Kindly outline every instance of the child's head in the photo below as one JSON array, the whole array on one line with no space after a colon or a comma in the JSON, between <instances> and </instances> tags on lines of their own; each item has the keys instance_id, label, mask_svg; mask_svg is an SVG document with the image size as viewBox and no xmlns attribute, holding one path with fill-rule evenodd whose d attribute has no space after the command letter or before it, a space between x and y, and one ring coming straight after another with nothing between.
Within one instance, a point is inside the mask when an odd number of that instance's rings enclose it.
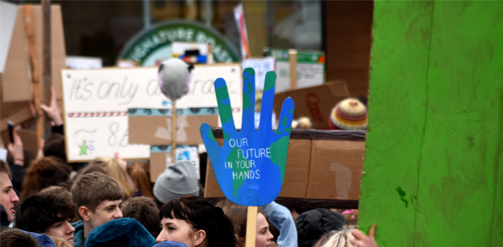
<instances>
[{"instance_id":1,"label":"child's head","mask_svg":"<svg viewBox=\"0 0 503 247\"><path fill-rule=\"evenodd\" d=\"M105 170L107 174L115 179L122 188L124 194L124 198L128 198L133 196L136 191L130 178L125 170L119 163L116 159L111 159L107 157L98 157L89 164L91 165L95 165L99 166Z\"/></svg>"},{"instance_id":2,"label":"child's head","mask_svg":"<svg viewBox=\"0 0 503 247\"><path fill-rule=\"evenodd\" d=\"M151 234L155 239L159 234L161 229L160 228L159 210L153 200L145 197L136 197L126 200L123 204L122 209L123 217L127 217L134 218L140 222Z\"/></svg>"},{"instance_id":3,"label":"child's head","mask_svg":"<svg viewBox=\"0 0 503 247\"><path fill-rule=\"evenodd\" d=\"M242 246L244 246L246 241L247 212L248 208L244 206L235 204L227 200L225 200L218 203L217 205L225 209L225 213L231 220L234 226L235 231L238 238ZM273 237L269 229L269 224L261 208L258 207L256 236L255 247L264 247L269 245L272 243Z\"/></svg>"},{"instance_id":4,"label":"child's head","mask_svg":"<svg viewBox=\"0 0 503 247\"><path fill-rule=\"evenodd\" d=\"M189 246L201 247L218 246L223 246L234 247L238 245L235 235L234 228L229 218L225 216L221 208L215 207L206 199L194 196L185 196L179 199L173 199L165 204L160 210L160 215L162 230L157 238L157 242L161 242L165 240L170 241L175 241L187 244Z\"/></svg>"},{"instance_id":5,"label":"child's head","mask_svg":"<svg viewBox=\"0 0 503 247\"><path fill-rule=\"evenodd\" d=\"M0 160L0 203L4 208L7 214L8 221L9 223L13 221L15 212L14 207L17 202L19 202L19 198L13 188L11 181L12 177L9 166L2 160Z\"/></svg>"},{"instance_id":6,"label":"child's head","mask_svg":"<svg viewBox=\"0 0 503 247\"><path fill-rule=\"evenodd\" d=\"M94 172L80 176L76 179L71 190L73 202L77 210L78 214L84 222L84 226L90 227L89 231L98 226L114 219L121 218L122 214L120 208L123 198L123 193L122 189L115 179L107 175L97 172Z\"/></svg>"},{"instance_id":7,"label":"child's head","mask_svg":"<svg viewBox=\"0 0 503 247\"><path fill-rule=\"evenodd\" d=\"M62 238L72 244L75 230L70 223L75 214L74 210L71 204L63 197L51 195L41 195L35 194L23 200L23 201L17 208L17 212L15 220L15 226L20 229L33 232L50 235Z\"/></svg>"},{"instance_id":8,"label":"child's head","mask_svg":"<svg viewBox=\"0 0 503 247\"><path fill-rule=\"evenodd\" d=\"M43 157L33 162L31 166L27 169L25 178L23 182L23 189L21 197L25 198L38 192L43 189L52 185L66 185L70 177L71 167L67 164L58 158L52 157Z\"/></svg>"}]
</instances>

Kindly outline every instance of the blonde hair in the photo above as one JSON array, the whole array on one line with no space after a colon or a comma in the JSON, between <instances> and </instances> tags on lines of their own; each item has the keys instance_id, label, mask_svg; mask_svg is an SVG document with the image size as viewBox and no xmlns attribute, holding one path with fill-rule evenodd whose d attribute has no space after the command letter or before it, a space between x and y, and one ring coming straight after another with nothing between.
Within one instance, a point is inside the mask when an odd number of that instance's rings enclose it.
<instances>
[{"instance_id":1,"label":"blonde hair","mask_svg":"<svg viewBox=\"0 0 503 247\"><path fill-rule=\"evenodd\" d=\"M319 247L353 247L353 245L348 241L353 238L352 233L351 234L352 229L350 229L346 226L345 226L339 231L332 234L325 243L320 243Z\"/></svg>"},{"instance_id":2,"label":"blonde hair","mask_svg":"<svg viewBox=\"0 0 503 247\"><path fill-rule=\"evenodd\" d=\"M49 237L54 243L56 247L72 247L72 245L71 245L64 239L59 237L51 236L53 235L48 235Z\"/></svg>"},{"instance_id":3,"label":"blonde hair","mask_svg":"<svg viewBox=\"0 0 503 247\"><path fill-rule=\"evenodd\" d=\"M104 169L108 175L114 178L118 182L122 189L124 194L124 199L126 199L133 196L136 191L130 178L125 170L119 163L116 159L111 159L107 157L98 157L89 164L92 165L96 165Z\"/></svg>"}]
</instances>

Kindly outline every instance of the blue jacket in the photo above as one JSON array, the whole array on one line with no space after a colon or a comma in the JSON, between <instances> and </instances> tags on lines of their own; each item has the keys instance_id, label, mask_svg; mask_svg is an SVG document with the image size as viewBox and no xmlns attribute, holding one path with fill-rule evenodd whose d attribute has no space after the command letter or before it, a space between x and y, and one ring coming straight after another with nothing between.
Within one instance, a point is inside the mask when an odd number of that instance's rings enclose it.
<instances>
[{"instance_id":1,"label":"blue jacket","mask_svg":"<svg viewBox=\"0 0 503 247\"><path fill-rule=\"evenodd\" d=\"M45 234L42 234L20 230L27 233L31 235L30 236L38 240L42 247L56 247L55 243L50 239L50 237Z\"/></svg>"},{"instance_id":2,"label":"blue jacket","mask_svg":"<svg viewBox=\"0 0 503 247\"><path fill-rule=\"evenodd\" d=\"M84 225L82 221L83 220L81 220L74 223L72 223L72 225L75 229L74 236L74 247L85 247L84 234Z\"/></svg>"},{"instance_id":3,"label":"blue jacket","mask_svg":"<svg viewBox=\"0 0 503 247\"><path fill-rule=\"evenodd\" d=\"M271 223L278 229L280 233L277 240L278 247L298 247L297 237L298 239L296 226L290 211L285 207L273 201L269 204L263 207L264 213L268 216Z\"/></svg>"}]
</instances>

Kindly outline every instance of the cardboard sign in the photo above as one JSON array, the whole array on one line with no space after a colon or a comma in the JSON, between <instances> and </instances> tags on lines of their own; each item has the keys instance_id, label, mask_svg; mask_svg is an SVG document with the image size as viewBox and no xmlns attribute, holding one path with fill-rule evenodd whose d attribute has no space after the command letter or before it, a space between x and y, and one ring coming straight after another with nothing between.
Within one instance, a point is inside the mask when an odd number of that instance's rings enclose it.
<instances>
[{"instance_id":1,"label":"cardboard sign","mask_svg":"<svg viewBox=\"0 0 503 247\"><path fill-rule=\"evenodd\" d=\"M129 123L129 143L134 144L163 145L171 144L172 114L171 109L138 109L134 108L129 110L128 119ZM190 144L195 145L203 143L198 130L203 123L207 123L212 127L218 127L218 122L217 108L203 108L177 109L176 138L176 144Z\"/></svg>"},{"instance_id":2,"label":"cardboard sign","mask_svg":"<svg viewBox=\"0 0 503 247\"><path fill-rule=\"evenodd\" d=\"M129 145L128 138L128 108L171 108L171 103L160 91L158 84L156 67L148 68L114 68L94 70L62 70L64 97L65 134L66 138L68 161L84 161L91 160L99 156L113 157L115 152L119 152L124 159L151 157L148 145ZM189 93L176 102L177 107L184 108L211 107L217 107L212 82L219 76L226 78L230 83L230 93L232 100L236 102L232 114L239 116L241 112L242 90L240 64L226 64L224 65L196 65L193 74L189 87Z\"/></svg>"},{"instance_id":3,"label":"cardboard sign","mask_svg":"<svg viewBox=\"0 0 503 247\"><path fill-rule=\"evenodd\" d=\"M340 101L350 96L345 82L335 82L318 86L300 89L292 90L276 94L274 111L279 113L280 107L277 105L289 96L296 102L296 110L294 116L295 119L306 116L310 118L313 129L328 129L329 127L328 123L330 114L333 107Z\"/></svg>"},{"instance_id":4,"label":"cardboard sign","mask_svg":"<svg viewBox=\"0 0 503 247\"><path fill-rule=\"evenodd\" d=\"M158 177L168 166L172 164L171 159L171 145L163 145L161 146L151 146L150 151L150 178L152 183L156 182ZM176 161L183 160L189 160L197 168L198 178L200 177L199 170L199 155L197 146L183 145L176 145Z\"/></svg>"},{"instance_id":5,"label":"cardboard sign","mask_svg":"<svg viewBox=\"0 0 503 247\"><path fill-rule=\"evenodd\" d=\"M322 52L307 52L297 51L297 88L303 88L315 86L325 83L325 54ZM268 52L270 56L276 59L276 71L278 74L276 92L282 92L290 90L290 72L289 55L288 50L273 49Z\"/></svg>"},{"instance_id":6,"label":"cardboard sign","mask_svg":"<svg viewBox=\"0 0 503 247\"><path fill-rule=\"evenodd\" d=\"M234 203L247 206L261 206L272 202L278 195L281 190L285 174L286 156L290 137L291 123L293 118L294 104L292 99L288 98L283 102L278 128L274 133L272 129L271 118L266 116L271 116L273 107L276 74L269 71L266 75L263 97L261 122L258 130L255 130L254 121L255 79L255 71L248 67L243 74L243 125L239 133L236 129L231 112L231 102L225 80L220 78L215 81L215 88L224 136L224 143L221 147L217 142L208 124L202 124L201 129L201 134L218 183L226 197Z\"/></svg>"},{"instance_id":7,"label":"cardboard sign","mask_svg":"<svg viewBox=\"0 0 503 247\"><path fill-rule=\"evenodd\" d=\"M290 143L287 154L287 163L283 187L278 196L286 198L296 198L330 200L359 200L360 190L360 184L362 176L363 166L363 160L365 152L364 131L341 131L327 130L323 131L313 130L294 130L291 136ZM209 198L220 197L224 196L218 185L213 170L209 164L208 166L205 189L205 197ZM353 140L342 140L342 136L349 136L353 133L359 132L359 136ZM218 143L223 143L222 138L217 138Z\"/></svg>"},{"instance_id":8,"label":"cardboard sign","mask_svg":"<svg viewBox=\"0 0 503 247\"><path fill-rule=\"evenodd\" d=\"M14 8L7 3L2 2L0 17L1 28L0 29L0 51L0 60L4 60L4 69L0 72L1 94L1 102L10 102L33 101L33 90L30 65L30 57L28 53L28 43L25 24L24 6L20 5ZM63 26L62 21L61 6L57 5L51 5L51 63L52 83L58 99L61 99L61 84L59 74L61 69L66 68L65 61L66 52ZM32 5L33 17L33 24L36 49L38 54L39 76L41 84L45 83L42 74L44 70L43 58L42 54L43 48L43 32L42 9L42 5ZM9 27L11 20L4 21L4 17L8 19L15 16L15 22L12 29ZM11 13L5 16L4 11L13 11L18 13ZM7 53L5 49L8 48ZM8 42L7 44L2 42Z\"/></svg>"}]
</instances>

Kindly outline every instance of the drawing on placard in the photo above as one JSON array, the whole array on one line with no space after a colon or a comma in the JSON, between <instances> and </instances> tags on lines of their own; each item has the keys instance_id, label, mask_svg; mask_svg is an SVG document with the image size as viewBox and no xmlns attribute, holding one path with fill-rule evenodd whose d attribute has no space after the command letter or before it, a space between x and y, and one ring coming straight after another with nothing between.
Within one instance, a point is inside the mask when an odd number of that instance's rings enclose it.
<instances>
[{"instance_id":1,"label":"drawing on placard","mask_svg":"<svg viewBox=\"0 0 503 247\"><path fill-rule=\"evenodd\" d=\"M80 155L87 155L88 147L86 144L86 140L83 140L82 146L81 144L80 147Z\"/></svg>"}]
</instances>

